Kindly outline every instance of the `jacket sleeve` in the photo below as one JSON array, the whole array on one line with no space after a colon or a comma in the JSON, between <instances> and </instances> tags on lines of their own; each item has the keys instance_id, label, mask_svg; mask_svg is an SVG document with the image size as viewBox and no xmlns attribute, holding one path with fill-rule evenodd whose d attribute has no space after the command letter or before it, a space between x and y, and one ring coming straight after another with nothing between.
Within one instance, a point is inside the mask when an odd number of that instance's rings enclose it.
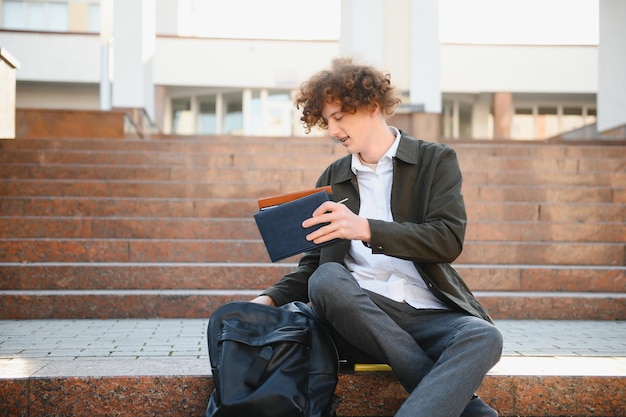
<instances>
[{"instance_id":1,"label":"jacket sleeve","mask_svg":"<svg viewBox=\"0 0 626 417\"><path fill-rule=\"evenodd\" d=\"M274 301L277 306L283 305L293 301L301 301L307 303L309 302L308 291L308 281L310 277L320 264L320 259L321 249L319 248L302 254L297 267L292 271L284 276L275 284L263 292L262 295L270 296ZM330 184L329 169L327 168L317 181L316 187L326 186Z\"/></svg>"},{"instance_id":2,"label":"jacket sleeve","mask_svg":"<svg viewBox=\"0 0 626 417\"><path fill-rule=\"evenodd\" d=\"M400 184L392 191L392 211L394 215L394 222L369 219L372 234L370 245L374 253L383 253L387 255L420 263L450 263L460 255L463 245L467 220L463 197L461 191L462 177L455 151L449 147L439 145L422 151L417 166L410 169L417 173L412 176L398 166L393 170L399 174L394 177L394 183ZM398 165L403 161L396 161Z\"/></svg>"},{"instance_id":3,"label":"jacket sleeve","mask_svg":"<svg viewBox=\"0 0 626 417\"><path fill-rule=\"evenodd\" d=\"M306 253L302 256L296 269L284 276L275 284L263 292L262 295L270 296L274 301L277 306L283 305L293 301L301 301L307 303L309 302L308 293L308 280L319 264L320 249L316 249Z\"/></svg>"}]
</instances>

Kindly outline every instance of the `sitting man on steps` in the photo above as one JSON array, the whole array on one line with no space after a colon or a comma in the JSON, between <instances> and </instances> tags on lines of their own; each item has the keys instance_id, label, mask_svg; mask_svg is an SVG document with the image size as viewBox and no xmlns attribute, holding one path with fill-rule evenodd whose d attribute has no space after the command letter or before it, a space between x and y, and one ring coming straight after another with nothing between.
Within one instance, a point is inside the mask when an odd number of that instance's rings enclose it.
<instances>
[{"instance_id":1,"label":"sitting man on steps","mask_svg":"<svg viewBox=\"0 0 626 417\"><path fill-rule=\"evenodd\" d=\"M335 202L347 198L346 203L325 202L302 224L305 228L321 223L329 223L307 236L310 241L320 243L337 238L342 239L339 243L304 253L298 267L252 301L270 305L281 305L296 300L310 302L316 314L353 347L390 366L409 396L397 412L395 417L495 417L498 413L474 394L488 371L499 361L502 349L502 335L451 264L461 254L465 234L466 214L461 189L462 178L455 151L445 145L418 140L387 124L386 117L391 115L400 101L395 95L389 76L372 67L358 64L349 59L334 59L331 69L318 72L302 85L295 104L303 110L302 121L308 133L315 126L321 127L344 146L348 154L331 164L320 176L317 186L331 185Z\"/></svg>"}]
</instances>

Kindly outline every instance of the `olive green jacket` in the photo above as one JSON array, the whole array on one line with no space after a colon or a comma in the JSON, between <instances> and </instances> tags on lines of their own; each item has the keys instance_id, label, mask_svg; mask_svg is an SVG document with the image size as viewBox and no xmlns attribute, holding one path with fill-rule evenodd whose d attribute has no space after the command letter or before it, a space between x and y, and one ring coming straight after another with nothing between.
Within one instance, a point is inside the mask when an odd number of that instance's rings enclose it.
<instances>
[{"instance_id":1,"label":"olive green jacket","mask_svg":"<svg viewBox=\"0 0 626 417\"><path fill-rule=\"evenodd\" d=\"M467 221L463 197L461 192L462 178L455 150L445 145L415 139L402 132L396 156L393 160L393 177L391 197L391 209L394 222L370 219L371 239L370 245L373 252L412 261L430 290L443 302L454 309L491 321L487 311L475 298L457 271L450 264L461 254ZM343 239L339 243L309 251L301 257L298 267L263 293L271 297L278 306L296 300L308 302L308 279L318 266L327 262L338 262L342 264L351 242ZM335 202L348 197L346 205L355 213L359 212L360 201L357 180L351 169L351 155L347 155L333 163L324 171L317 182L317 186L331 185Z\"/></svg>"}]
</instances>

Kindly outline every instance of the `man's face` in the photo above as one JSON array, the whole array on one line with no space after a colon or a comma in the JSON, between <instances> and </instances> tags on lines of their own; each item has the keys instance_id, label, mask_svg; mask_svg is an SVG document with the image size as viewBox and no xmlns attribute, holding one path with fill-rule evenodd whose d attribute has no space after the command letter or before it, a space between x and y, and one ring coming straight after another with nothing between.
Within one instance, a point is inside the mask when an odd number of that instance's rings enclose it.
<instances>
[{"instance_id":1,"label":"man's face","mask_svg":"<svg viewBox=\"0 0 626 417\"><path fill-rule=\"evenodd\" d=\"M362 108L353 114L347 113L341 111L341 104L338 100L334 102L325 104L322 111L322 116L327 120L329 136L339 141L346 149L348 153L352 154L361 153L369 147L374 139L373 134L375 113Z\"/></svg>"}]
</instances>

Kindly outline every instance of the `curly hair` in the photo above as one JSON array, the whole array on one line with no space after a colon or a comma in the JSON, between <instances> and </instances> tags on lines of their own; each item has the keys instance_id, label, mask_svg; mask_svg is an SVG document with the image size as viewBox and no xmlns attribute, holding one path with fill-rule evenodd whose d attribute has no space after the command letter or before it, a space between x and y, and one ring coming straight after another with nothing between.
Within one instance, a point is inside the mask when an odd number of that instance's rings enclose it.
<instances>
[{"instance_id":1,"label":"curly hair","mask_svg":"<svg viewBox=\"0 0 626 417\"><path fill-rule=\"evenodd\" d=\"M339 100L341 104L341 111L346 113L353 114L361 108L374 109L376 105L380 106L383 115L388 116L392 115L401 100L396 96L394 88L391 84L390 75L370 66L356 64L351 58L334 58L330 69L321 71L314 75L300 86L300 90L295 100L296 109L302 108L302 115L300 119L305 128L306 134L310 133L312 127L317 126L323 129L328 129L328 122L322 115L323 105Z\"/></svg>"}]
</instances>

